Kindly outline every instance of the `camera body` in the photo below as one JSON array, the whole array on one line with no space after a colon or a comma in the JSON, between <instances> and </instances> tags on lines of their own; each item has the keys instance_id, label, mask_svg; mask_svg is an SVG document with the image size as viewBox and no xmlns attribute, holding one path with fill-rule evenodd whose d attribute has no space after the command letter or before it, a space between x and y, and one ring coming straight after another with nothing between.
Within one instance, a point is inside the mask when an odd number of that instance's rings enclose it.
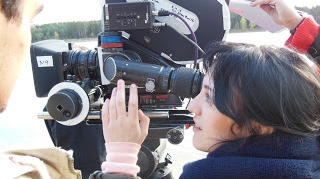
<instances>
[{"instance_id":1,"label":"camera body","mask_svg":"<svg viewBox=\"0 0 320 179\"><path fill-rule=\"evenodd\" d=\"M50 117L66 125L74 125L86 119L88 115L100 110L102 101L109 96L118 79L124 79L128 85L134 83L139 87L139 107L151 115L154 111L158 116L159 110L164 111L164 116L174 113L177 109L184 106L183 100L195 97L201 89L203 75L200 68L190 68L190 66L199 67L200 55L194 56L198 49L191 43L185 40L185 36L191 39L194 34L194 40L200 47L212 40L223 40L228 32L228 22L223 21L228 17L226 2L222 3L218 1L208 0L206 5L200 5L195 1L186 2L177 0L173 1L111 2L105 1L102 10L102 31L98 36L96 49L88 50L73 50L71 45L59 40L47 40L31 44L31 59L36 93L37 97L49 97L47 107ZM171 14L164 17L155 16L155 12L164 11L166 7L171 11L184 18L185 26L189 25L189 33L178 24L182 21ZM177 29L172 30L175 26L169 26L158 27L158 23L167 24L177 24ZM218 10L214 12L204 9L209 5ZM187 117L191 114L186 110L182 110ZM84 93L78 94L81 90L74 86L80 86ZM65 90L64 84L68 85L69 90ZM178 30L185 32L180 35ZM69 83L77 84L71 87ZM186 124L193 122L186 120ZM208 15L214 17L208 19ZM195 35L201 38L195 39ZM182 115L180 110L177 114ZM192 32L194 28L197 33ZM79 115L82 119L77 119Z\"/></svg>"},{"instance_id":2,"label":"camera body","mask_svg":"<svg viewBox=\"0 0 320 179\"><path fill-rule=\"evenodd\" d=\"M100 111L104 100L110 97L112 90L116 85L117 79L123 79L128 86L134 82L138 87L139 107L150 119L149 134L140 151L138 161L141 171L138 175L143 178L158 178L156 170L167 171L163 176L169 175L170 171L165 167L171 162L168 154L163 165L158 162L163 155L165 147L161 138L167 138L172 144L178 144L182 141L186 124L193 124L193 116L186 108L185 102L196 96L200 92L204 75L200 67L202 55L198 55L199 50L212 40L225 40L230 28L230 16L228 6L229 0L204 0L200 3L196 0L185 1L181 0L146 0L142 1L134 0L102 0L102 15L101 19L102 29L97 38L97 48L88 50L78 50L72 49L72 45L62 40L45 40L31 44L31 59L35 90L37 97L47 97L48 101L44 110L38 114L38 118L49 120L53 119L62 124L68 126L76 125L84 120L89 124L101 124ZM160 13L167 12L166 16L156 16Z\"/></svg>"}]
</instances>

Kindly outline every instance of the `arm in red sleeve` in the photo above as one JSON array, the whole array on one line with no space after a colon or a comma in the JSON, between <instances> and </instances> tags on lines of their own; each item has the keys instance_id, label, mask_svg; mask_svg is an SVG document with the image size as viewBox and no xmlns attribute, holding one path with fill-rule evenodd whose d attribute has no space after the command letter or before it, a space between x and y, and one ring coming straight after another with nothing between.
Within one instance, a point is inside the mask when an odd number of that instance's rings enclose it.
<instances>
[{"instance_id":1,"label":"arm in red sleeve","mask_svg":"<svg viewBox=\"0 0 320 179\"><path fill-rule=\"evenodd\" d=\"M312 46L316 39L320 34L320 27L317 23L313 18L312 16L307 16L303 21L297 28L295 34L289 37L290 38L286 41L285 45L290 48L295 50L300 53L304 54L308 52L309 48ZM318 51L320 50L319 48Z\"/></svg>"}]
</instances>

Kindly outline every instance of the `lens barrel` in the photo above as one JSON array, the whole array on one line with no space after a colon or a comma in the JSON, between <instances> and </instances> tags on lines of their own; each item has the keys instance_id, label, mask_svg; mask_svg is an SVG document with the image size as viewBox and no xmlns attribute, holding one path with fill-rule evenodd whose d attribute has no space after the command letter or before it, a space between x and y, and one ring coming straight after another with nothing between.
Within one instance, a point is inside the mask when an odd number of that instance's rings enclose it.
<instances>
[{"instance_id":1,"label":"lens barrel","mask_svg":"<svg viewBox=\"0 0 320 179\"><path fill-rule=\"evenodd\" d=\"M69 71L74 75L80 80L85 80L83 79L89 78L98 80L100 77L99 63L97 53L97 51L93 50L72 50L74 51L69 51L67 64L68 66Z\"/></svg>"},{"instance_id":2,"label":"lens barrel","mask_svg":"<svg viewBox=\"0 0 320 179\"><path fill-rule=\"evenodd\" d=\"M103 69L103 73L110 82L115 83L120 79L124 79L128 85L133 83L141 87L145 87L147 92L160 92L171 93L179 96L185 98L194 98L200 92L203 78L203 74L199 71L191 68L183 67L174 68L151 64L128 59L129 57L124 55L120 53L115 53L110 55L105 59Z\"/></svg>"}]
</instances>

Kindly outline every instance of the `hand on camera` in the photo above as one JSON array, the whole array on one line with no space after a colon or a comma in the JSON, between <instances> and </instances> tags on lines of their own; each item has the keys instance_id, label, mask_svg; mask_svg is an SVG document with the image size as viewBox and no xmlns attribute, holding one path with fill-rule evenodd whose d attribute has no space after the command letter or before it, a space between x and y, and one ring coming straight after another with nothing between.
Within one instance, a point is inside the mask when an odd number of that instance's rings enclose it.
<instances>
[{"instance_id":1,"label":"hand on camera","mask_svg":"<svg viewBox=\"0 0 320 179\"><path fill-rule=\"evenodd\" d=\"M102 118L104 138L106 143L111 142L126 142L135 143L141 145L145 139L148 133L148 129L150 120L142 111L138 109L138 95L137 86L133 84L130 86L130 90L128 106L128 111L126 111L125 82L122 80L118 80L117 87L113 89L112 94L110 99L106 99L102 109Z\"/></svg>"},{"instance_id":2,"label":"hand on camera","mask_svg":"<svg viewBox=\"0 0 320 179\"><path fill-rule=\"evenodd\" d=\"M253 2L250 6L255 7L259 5L264 11L270 15L274 22L280 25L284 26L290 30L294 29L303 19L303 17L299 15L298 11L292 6L289 5L285 0L252 0ZM288 0L288 1L289 4L290 1Z\"/></svg>"}]
</instances>

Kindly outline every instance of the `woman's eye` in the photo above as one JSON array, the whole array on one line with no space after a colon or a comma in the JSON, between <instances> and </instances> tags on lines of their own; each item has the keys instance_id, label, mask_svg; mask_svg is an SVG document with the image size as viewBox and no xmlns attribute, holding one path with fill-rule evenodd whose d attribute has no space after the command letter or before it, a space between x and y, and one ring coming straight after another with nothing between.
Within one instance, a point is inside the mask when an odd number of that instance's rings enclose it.
<instances>
[{"instance_id":1,"label":"woman's eye","mask_svg":"<svg viewBox=\"0 0 320 179\"><path fill-rule=\"evenodd\" d=\"M215 105L215 101L214 94L212 93L205 93L206 101L207 102L212 105Z\"/></svg>"},{"instance_id":2,"label":"woman's eye","mask_svg":"<svg viewBox=\"0 0 320 179\"><path fill-rule=\"evenodd\" d=\"M212 103L213 101L211 95L209 93L205 93L206 99L207 102Z\"/></svg>"}]
</instances>

